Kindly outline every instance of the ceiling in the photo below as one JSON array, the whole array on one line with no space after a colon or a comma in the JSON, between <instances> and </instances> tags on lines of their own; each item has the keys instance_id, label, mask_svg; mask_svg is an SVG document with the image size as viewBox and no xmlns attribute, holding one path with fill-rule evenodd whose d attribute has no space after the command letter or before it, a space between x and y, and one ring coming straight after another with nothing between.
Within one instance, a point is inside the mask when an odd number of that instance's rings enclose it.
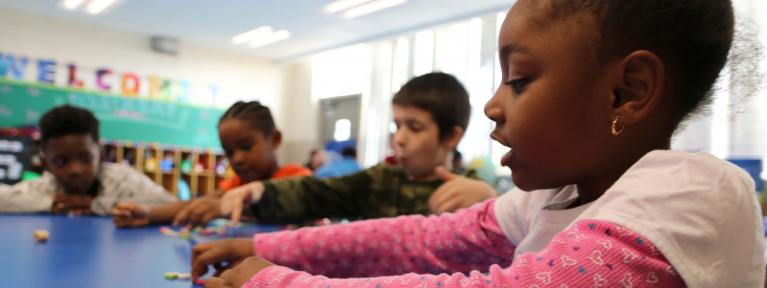
<instances>
[{"instance_id":1,"label":"ceiling","mask_svg":"<svg viewBox=\"0 0 767 288\"><path fill-rule=\"evenodd\" d=\"M241 53L256 57L273 60L285 60L329 49L367 41L451 21L508 9L515 0L410 0L405 4L354 19L345 19L339 14L326 14L323 9L331 0L122 0L112 9L103 14L91 16L83 12L72 12L59 8L59 0L0 0L0 7L40 14L62 19L144 34L150 36L158 35L175 37L183 41ZM245 45L239 46L232 45L230 37L263 25L271 26L277 29L288 29L292 35L290 39L259 48L249 48Z\"/></svg>"}]
</instances>

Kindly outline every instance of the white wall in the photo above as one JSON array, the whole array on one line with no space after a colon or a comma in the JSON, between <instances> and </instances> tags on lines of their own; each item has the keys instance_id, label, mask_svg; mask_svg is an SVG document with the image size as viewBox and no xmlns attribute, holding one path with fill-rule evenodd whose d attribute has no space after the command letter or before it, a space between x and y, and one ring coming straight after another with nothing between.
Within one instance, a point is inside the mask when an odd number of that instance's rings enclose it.
<instances>
[{"instance_id":1,"label":"white wall","mask_svg":"<svg viewBox=\"0 0 767 288\"><path fill-rule=\"evenodd\" d=\"M150 50L148 36L98 27L11 10L0 9L0 53L20 54L29 57L31 61L41 58L51 59L57 61L57 85L63 85L66 81L66 65L71 62L75 63L82 72L86 87L94 88L93 71L99 68L110 68L118 75L126 71L135 73L142 77L153 75L171 79L188 81L193 85L218 85L220 98L215 100L215 105L225 109L236 100L258 100L271 107L278 122L281 117L282 91L280 67L270 62L181 42L179 55L171 56L156 53ZM30 62L27 68L25 79L35 81L37 71L35 62ZM112 76L113 86L119 86L118 76Z\"/></svg>"},{"instance_id":2,"label":"white wall","mask_svg":"<svg viewBox=\"0 0 767 288\"><path fill-rule=\"evenodd\" d=\"M317 148L321 146L319 139L319 114L318 101L311 96L312 84L312 68L311 61L305 59L282 65L282 73L283 109L281 113L284 117L277 119L277 127L283 132L283 141L279 156L282 163L303 163L308 159L309 151L313 148Z\"/></svg>"}]
</instances>

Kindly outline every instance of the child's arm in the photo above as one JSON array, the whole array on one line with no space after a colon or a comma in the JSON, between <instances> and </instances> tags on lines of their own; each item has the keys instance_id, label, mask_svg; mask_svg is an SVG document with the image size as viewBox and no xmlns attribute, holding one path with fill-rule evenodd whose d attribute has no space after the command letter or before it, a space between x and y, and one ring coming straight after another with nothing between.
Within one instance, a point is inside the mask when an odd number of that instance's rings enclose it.
<instances>
[{"instance_id":1,"label":"child's arm","mask_svg":"<svg viewBox=\"0 0 767 288\"><path fill-rule=\"evenodd\" d=\"M224 194L222 198L222 214L232 213L232 221L236 223L245 204L249 203L255 217L263 222L284 223L300 223L304 221L322 218L335 218L350 217L355 218L361 215L360 207L368 207L360 204L361 200L371 196L371 184L374 178L383 173L381 168L374 167L354 174L342 177L322 179L311 177L299 177L270 181L256 181L233 189Z\"/></svg>"},{"instance_id":2,"label":"child's arm","mask_svg":"<svg viewBox=\"0 0 767 288\"><path fill-rule=\"evenodd\" d=\"M408 272L429 273L440 273L446 271L468 271L486 268L495 263L510 263L515 246L508 241L502 230L497 224L494 211L494 201L490 200L452 214L426 217L418 215L354 222L348 224L323 227L301 229L272 235L262 234L254 235L254 249L258 255L278 264L313 273L336 277L352 277L399 274ZM337 263L330 265L324 262L329 259L336 259Z\"/></svg>"},{"instance_id":3,"label":"child's arm","mask_svg":"<svg viewBox=\"0 0 767 288\"><path fill-rule=\"evenodd\" d=\"M430 211L435 214L439 214L447 212L454 212L460 209L466 208L485 200L497 197L499 195L497 191L484 180L474 179L461 175L452 173L440 165L435 170L435 174L445 182L437 188L429 199L428 203Z\"/></svg>"},{"instance_id":4,"label":"child's arm","mask_svg":"<svg viewBox=\"0 0 767 288\"><path fill-rule=\"evenodd\" d=\"M0 184L0 212L9 213L26 213L51 212L53 201L53 197L55 193L55 184L52 176L48 174L44 174L42 178L21 182L11 186Z\"/></svg>"},{"instance_id":5,"label":"child's arm","mask_svg":"<svg viewBox=\"0 0 767 288\"><path fill-rule=\"evenodd\" d=\"M250 256L234 253L238 251L252 251L274 263L318 274L339 277L351 277L400 274L405 272L436 273L447 271L468 271L486 268L495 263L508 264L511 260L514 248L496 223L492 200L455 213L429 217L413 216L353 222L348 224L319 227L256 235L252 241L253 248L236 247L234 242L226 241L195 247L194 271L202 273L207 265L216 263L223 254L240 259Z\"/></svg>"},{"instance_id":6,"label":"child's arm","mask_svg":"<svg viewBox=\"0 0 767 288\"><path fill-rule=\"evenodd\" d=\"M145 226L150 224L171 223L175 225L187 225L194 226L205 225L211 220L219 216L219 199L212 196L206 196L189 201L150 206L140 204L133 202L119 202L112 211L114 223L118 227L136 227Z\"/></svg>"},{"instance_id":7,"label":"child's arm","mask_svg":"<svg viewBox=\"0 0 767 288\"><path fill-rule=\"evenodd\" d=\"M442 288L461 287L655 287L685 287L685 283L659 251L647 239L620 226L608 222L583 220L578 222L571 228L556 235L546 248L536 253L526 253L510 264L489 266L489 272L472 271L467 275L460 273L431 275L411 273L399 276L341 279L333 279L293 270L285 267L269 265L258 259L249 259L212 281L239 288L242 284L243 275L254 275L243 287L349 287L399 288L404 287L438 287ZM403 266L416 262L407 260L380 258L373 255L364 259L368 265L378 267ZM341 262L329 252L321 265L336 266Z\"/></svg>"},{"instance_id":8,"label":"child's arm","mask_svg":"<svg viewBox=\"0 0 767 288\"><path fill-rule=\"evenodd\" d=\"M163 205L159 205L151 207L133 202L120 202L112 209L113 221L116 226L121 228L146 226L150 224L169 223L173 220L177 213L181 211L188 203L186 202L177 202Z\"/></svg>"},{"instance_id":9,"label":"child's arm","mask_svg":"<svg viewBox=\"0 0 767 288\"><path fill-rule=\"evenodd\" d=\"M91 209L95 214L104 215L109 215L118 202L132 202L142 205L153 206L175 202L176 198L165 190L163 187L154 182L142 173L130 167L119 164L104 163L103 172L100 176L100 180L103 188L100 194L93 202Z\"/></svg>"}]
</instances>

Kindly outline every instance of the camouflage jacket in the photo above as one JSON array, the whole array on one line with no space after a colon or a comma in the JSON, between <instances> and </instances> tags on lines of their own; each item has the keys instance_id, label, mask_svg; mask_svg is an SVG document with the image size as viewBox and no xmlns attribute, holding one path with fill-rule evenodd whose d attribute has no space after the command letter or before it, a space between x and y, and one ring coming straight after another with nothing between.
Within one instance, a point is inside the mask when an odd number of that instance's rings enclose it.
<instances>
[{"instance_id":1,"label":"camouflage jacket","mask_svg":"<svg viewBox=\"0 0 767 288\"><path fill-rule=\"evenodd\" d=\"M440 180L420 182L408 180L403 168L382 164L344 177L321 179L313 177L298 177L264 182L265 190L258 203L251 205L251 212L260 222L273 223L302 223L316 219L325 218L337 219L344 218L351 220L377 218L413 214L429 214L428 200L432 194L444 181ZM464 176L477 179L476 171L470 169Z\"/></svg>"}]
</instances>

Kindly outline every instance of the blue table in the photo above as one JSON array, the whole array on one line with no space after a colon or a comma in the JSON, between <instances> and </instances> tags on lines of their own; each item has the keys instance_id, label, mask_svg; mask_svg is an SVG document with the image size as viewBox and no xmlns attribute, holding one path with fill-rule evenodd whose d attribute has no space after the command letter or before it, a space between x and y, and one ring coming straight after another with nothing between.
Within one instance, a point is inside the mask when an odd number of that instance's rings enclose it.
<instances>
[{"instance_id":1,"label":"blue table","mask_svg":"<svg viewBox=\"0 0 767 288\"><path fill-rule=\"evenodd\" d=\"M164 280L164 272L189 272L190 268L192 241L163 235L156 226L132 229L116 229L113 224L111 218L99 217L75 217L44 215L0 215L0 286L9 287L192 287L192 281ZM247 236L256 232L273 231L276 227L254 225L249 229L242 229L234 236ZM37 243L33 237L33 230L42 229L49 231L49 240L45 243ZM196 238L203 243L214 239Z\"/></svg>"}]
</instances>

